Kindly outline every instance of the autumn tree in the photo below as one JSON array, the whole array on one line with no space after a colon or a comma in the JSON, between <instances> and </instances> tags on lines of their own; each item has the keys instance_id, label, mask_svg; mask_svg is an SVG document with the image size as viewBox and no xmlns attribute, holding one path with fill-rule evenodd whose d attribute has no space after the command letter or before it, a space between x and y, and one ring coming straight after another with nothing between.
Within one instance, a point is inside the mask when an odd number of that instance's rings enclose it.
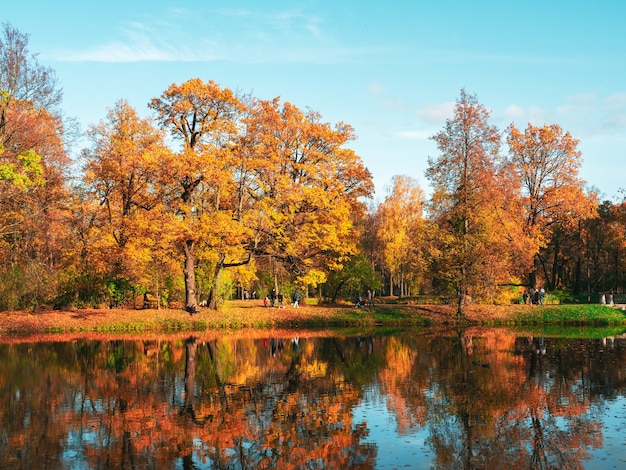
<instances>
[{"instance_id":1,"label":"autumn tree","mask_svg":"<svg viewBox=\"0 0 626 470\"><path fill-rule=\"evenodd\" d=\"M22 145L33 139L26 136L34 119L40 118L57 120L55 125L60 127L60 113L59 108L62 98L62 90L58 88L55 74L53 70L38 63L36 54L32 54L28 48L28 35L20 32L9 24L5 22L0 40L0 181L12 181L16 186L24 187L40 181L39 177L42 171L41 164L41 157L34 148ZM54 129L58 135L60 129Z\"/></svg>"},{"instance_id":2,"label":"autumn tree","mask_svg":"<svg viewBox=\"0 0 626 470\"><path fill-rule=\"evenodd\" d=\"M174 83L158 98L154 98L149 105L157 114L158 121L180 145L177 155L168 169L170 177L170 185L176 189L169 204L170 209L180 217L179 244L184 255L184 275L186 296L185 307L191 313L197 312L196 285L197 242L203 237L213 237L215 244L230 243L223 237L226 233L236 236L237 232L231 225L238 225L222 207L222 198L231 187L232 146L238 130L236 118L243 106L231 89L221 87L213 81L205 83L199 79L192 79L180 85ZM217 263L224 263L225 251L223 247L216 251L218 257ZM202 234L208 229L212 233Z\"/></svg>"},{"instance_id":3,"label":"autumn tree","mask_svg":"<svg viewBox=\"0 0 626 470\"><path fill-rule=\"evenodd\" d=\"M69 161L65 147L65 127L60 108L62 94L53 71L41 65L28 48L28 36L5 23L0 40L0 224L1 280L0 307L9 308L29 306L34 307L43 301L48 301L54 297L62 260L62 252L67 243L63 222L66 213L64 202L67 196L66 174Z\"/></svg>"},{"instance_id":4,"label":"autumn tree","mask_svg":"<svg viewBox=\"0 0 626 470\"><path fill-rule=\"evenodd\" d=\"M166 172L171 165L171 154L164 141L164 132L156 128L146 119L142 119L126 101L120 100L108 113L106 120L92 127L89 133L93 143L92 147L84 151L85 165L85 183L98 203L101 213L99 226L101 247L97 254L108 261L108 281L124 280L135 286L148 285L148 265L154 254L155 235L164 230L163 217L156 213L163 210L163 200L169 190L163 185ZM154 224L158 220L160 225Z\"/></svg>"},{"instance_id":5,"label":"autumn tree","mask_svg":"<svg viewBox=\"0 0 626 470\"><path fill-rule=\"evenodd\" d=\"M578 247L579 255L572 260L575 264L572 268L572 277L571 282L573 294L588 293L606 293L612 291L616 293L622 293L626 291L625 281L626 277L626 201L619 202L603 201L598 207L598 216L587 219L581 223L580 235L581 243Z\"/></svg>"},{"instance_id":6,"label":"autumn tree","mask_svg":"<svg viewBox=\"0 0 626 470\"><path fill-rule=\"evenodd\" d=\"M524 213L524 232L534 241L534 264L528 275L530 285L537 288L537 275L540 271L548 289L553 289L559 285L558 274L558 266L562 261L562 235L577 229L578 222L594 215L596 203L594 195L585 194L584 183L577 174L581 164L581 152L577 149L578 141L556 124L539 126L529 125L523 133L512 124L508 128L507 139L509 150L507 161L509 167L521 183L521 194ZM546 255L550 252L550 260Z\"/></svg>"},{"instance_id":7,"label":"autumn tree","mask_svg":"<svg viewBox=\"0 0 626 470\"><path fill-rule=\"evenodd\" d=\"M393 293L394 279L398 283L400 297L409 293L411 284L417 287L425 271L426 265L425 255L426 229L426 222L422 215L425 203L425 196L417 181L409 177L397 175L393 177L392 185L386 198L378 207L377 216L379 218L377 236L381 240L382 256L385 265L389 273L389 292Z\"/></svg>"},{"instance_id":8,"label":"autumn tree","mask_svg":"<svg viewBox=\"0 0 626 470\"><path fill-rule=\"evenodd\" d=\"M321 115L314 111L304 112L291 103L281 103L277 99L257 102L252 120L248 124L248 132L255 136L254 148L257 156L254 179L255 183L250 189L250 197L257 201L258 209L248 223L254 231L255 256L269 257L288 271L295 281L303 285L315 285L325 281L329 269L341 269L342 262L357 251L358 235L354 229L353 220L362 217L365 210L364 199L371 195L373 188L370 174L358 155L346 145L355 138L353 127L341 122L334 125L322 121Z\"/></svg>"},{"instance_id":9,"label":"autumn tree","mask_svg":"<svg viewBox=\"0 0 626 470\"><path fill-rule=\"evenodd\" d=\"M505 210L507 190L498 173L500 135L497 128L489 124L489 111L463 89L455 105L453 118L447 120L444 129L432 137L440 153L438 159L429 158L426 174L433 188L429 209L437 230L431 256L434 273L440 283L453 289L457 302L457 316L463 316L463 307L468 296L481 296L496 289L498 284L510 278L511 258L511 243L515 238L506 232L509 225L501 222L510 218Z\"/></svg>"}]
</instances>

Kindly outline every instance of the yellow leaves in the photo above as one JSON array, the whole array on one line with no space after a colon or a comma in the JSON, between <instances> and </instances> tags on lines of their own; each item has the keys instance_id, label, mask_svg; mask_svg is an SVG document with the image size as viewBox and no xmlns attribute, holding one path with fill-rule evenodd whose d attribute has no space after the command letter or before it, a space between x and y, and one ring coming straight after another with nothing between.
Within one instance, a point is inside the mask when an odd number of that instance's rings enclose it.
<instances>
[{"instance_id":1,"label":"yellow leaves","mask_svg":"<svg viewBox=\"0 0 626 470\"><path fill-rule=\"evenodd\" d=\"M41 164L41 156L32 150L27 150L17 155L17 162L12 162L0 164L0 181L8 181L21 190L27 190L30 186L35 185L43 186L46 182L41 176L43 173L43 168Z\"/></svg>"},{"instance_id":2,"label":"yellow leaves","mask_svg":"<svg viewBox=\"0 0 626 470\"><path fill-rule=\"evenodd\" d=\"M425 222L422 217L424 201L424 193L415 180L405 176L394 176L393 185L386 199L379 205L377 215L378 219L377 228L377 236L381 242L383 259L387 267L393 272L399 271L402 267L406 273L411 272L410 263L417 264L416 253L422 248L421 243L424 237Z\"/></svg>"},{"instance_id":3,"label":"yellow leaves","mask_svg":"<svg viewBox=\"0 0 626 470\"><path fill-rule=\"evenodd\" d=\"M222 136L236 133L235 115L243 110L243 105L231 90L227 88L222 88L216 83L212 81L205 83L196 77L180 85L173 84L158 98L153 99L148 106L158 113L160 123L171 132L173 136L180 140L185 148L195 148L199 146L215 144L220 141L224 143Z\"/></svg>"},{"instance_id":4,"label":"yellow leaves","mask_svg":"<svg viewBox=\"0 0 626 470\"><path fill-rule=\"evenodd\" d=\"M319 113L302 111L290 103L281 104L278 98L268 101L239 97L215 83L192 79L182 84L173 84L148 106L157 113L158 123L174 137L175 152L165 146L163 132L154 128L122 100L110 111L107 120L92 129L93 148L87 155L86 180L101 204L102 229L110 231L121 250L133 250L126 257L128 267L150 264L150 247L171 243L185 253L187 271L198 262L228 265L230 260L245 260L256 254L272 256L295 274L310 278L315 285L325 278L324 270L355 250L356 240L351 221L365 210L361 197L370 195L373 189L371 176L356 154L343 146L354 137L352 127L342 123L335 126L322 122ZM241 269L235 274L242 282L252 278L249 270ZM160 222L158 228L150 222L153 217Z\"/></svg>"},{"instance_id":5,"label":"yellow leaves","mask_svg":"<svg viewBox=\"0 0 626 470\"><path fill-rule=\"evenodd\" d=\"M228 213L222 212L204 214L199 220L194 233L186 233L186 237L193 237L198 243L198 250L197 254L200 259L204 259L210 255L213 259L217 253L225 253L228 259L245 259L246 253L243 247L251 236L250 229L244 226L241 222L234 219Z\"/></svg>"},{"instance_id":6,"label":"yellow leaves","mask_svg":"<svg viewBox=\"0 0 626 470\"><path fill-rule=\"evenodd\" d=\"M86 154L85 181L92 190L95 201L100 204L91 209L97 214L100 236L114 244L102 250L114 265L118 276L123 276L132 281L147 282L147 273L154 264L155 260L165 253L171 257L171 248L166 247L181 233L177 227L179 220L165 214L167 189L163 185L172 155L165 145L163 132L153 127L148 120L139 118L135 110L124 101L119 101L109 113L106 120L93 127L90 133L94 144ZM162 269L164 264L159 260Z\"/></svg>"},{"instance_id":7,"label":"yellow leaves","mask_svg":"<svg viewBox=\"0 0 626 470\"><path fill-rule=\"evenodd\" d=\"M304 275L298 276L297 281L302 285L309 285L315 289L319 284L323 284L327 279L327 273L319 269L309 269Z\"/></svg>"},{"instance_id":8,"label":"yellow leaves","mask_svg":"<svg viewBox=\"0 0 626 470\"><path fill-rule=\"evenodd\" d=\"M260 218L255 219L264 245L279 257L288 257L302 268L311 265L306 260L314 258L321 262L333 264L333 257L339 257L354 250L354 242L351 218L363 213L364 206L358 197L371 194L371 177L355 154L341 146L353 137L350 126L339 125L333 130L328 124L320 123L320 114L313 112L304 113L290 103L286 103L281 107L278 99L270 101L256 101L248 130L254 136L260 150L256 155L259 161L255 173Z\"/></svg>"}]
</instances>

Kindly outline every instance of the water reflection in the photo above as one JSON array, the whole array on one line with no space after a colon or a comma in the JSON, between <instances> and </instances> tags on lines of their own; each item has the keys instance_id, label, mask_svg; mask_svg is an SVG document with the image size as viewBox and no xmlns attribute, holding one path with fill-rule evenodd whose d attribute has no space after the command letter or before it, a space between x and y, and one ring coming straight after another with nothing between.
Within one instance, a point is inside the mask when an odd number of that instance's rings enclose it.
<instances>
[{"instance_id":1,"label":"water reflection","mask_svg":"<svg viewBox=\"0 0 626 470\"><path fill-rule=\"evenodd\" d=\"M589 340L523 335L504 330L465 330L405 332L388 335L344 336L301 332L260 337L203 336L100 340L74 338L70 341L0 343L0 468L307 468L533 468L619 468L625 461L623 424L626 353L623 338Z\"/></svg>"}]
</instances>

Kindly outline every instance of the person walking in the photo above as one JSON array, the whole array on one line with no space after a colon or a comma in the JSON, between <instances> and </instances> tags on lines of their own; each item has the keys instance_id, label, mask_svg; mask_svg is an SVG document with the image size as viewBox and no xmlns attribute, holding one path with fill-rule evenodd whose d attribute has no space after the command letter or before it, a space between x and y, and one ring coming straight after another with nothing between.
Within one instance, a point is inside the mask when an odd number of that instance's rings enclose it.
<instances>
[{"instance_id":1,"label":"person walking","mask_svg":"<svg viewBox=\"0 0 626 470\"><path fill-rule=\"evenodd\" d=\"M299 293L299 292L296 291L293 296L293 307L295 308L299 308L299 304L301 297Z\"/></svg>"}]
</instances>

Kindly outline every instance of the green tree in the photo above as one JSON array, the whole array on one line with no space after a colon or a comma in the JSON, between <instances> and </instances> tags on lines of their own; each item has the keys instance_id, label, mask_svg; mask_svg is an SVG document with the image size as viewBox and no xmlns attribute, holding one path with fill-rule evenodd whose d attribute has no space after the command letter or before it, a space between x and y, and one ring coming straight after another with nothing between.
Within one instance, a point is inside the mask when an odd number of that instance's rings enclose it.
<instances>
[{"instance_id":1,"label":"green tree","mask_svg":"<svg viewBox=\"0 0 626 470\"><path fill-rule=\"evenodd\" d=\"M372 265L367 259L360 255L356 255L351 257L348 261L343 264L341 269L337 270L331 270L324 285L325 296L334 304L338 297L343 294L351 299L354 292L362 293L367 289L374 291L379 288L380 282L376 279L374 269Z\"/></svg>"}]
</instances>

